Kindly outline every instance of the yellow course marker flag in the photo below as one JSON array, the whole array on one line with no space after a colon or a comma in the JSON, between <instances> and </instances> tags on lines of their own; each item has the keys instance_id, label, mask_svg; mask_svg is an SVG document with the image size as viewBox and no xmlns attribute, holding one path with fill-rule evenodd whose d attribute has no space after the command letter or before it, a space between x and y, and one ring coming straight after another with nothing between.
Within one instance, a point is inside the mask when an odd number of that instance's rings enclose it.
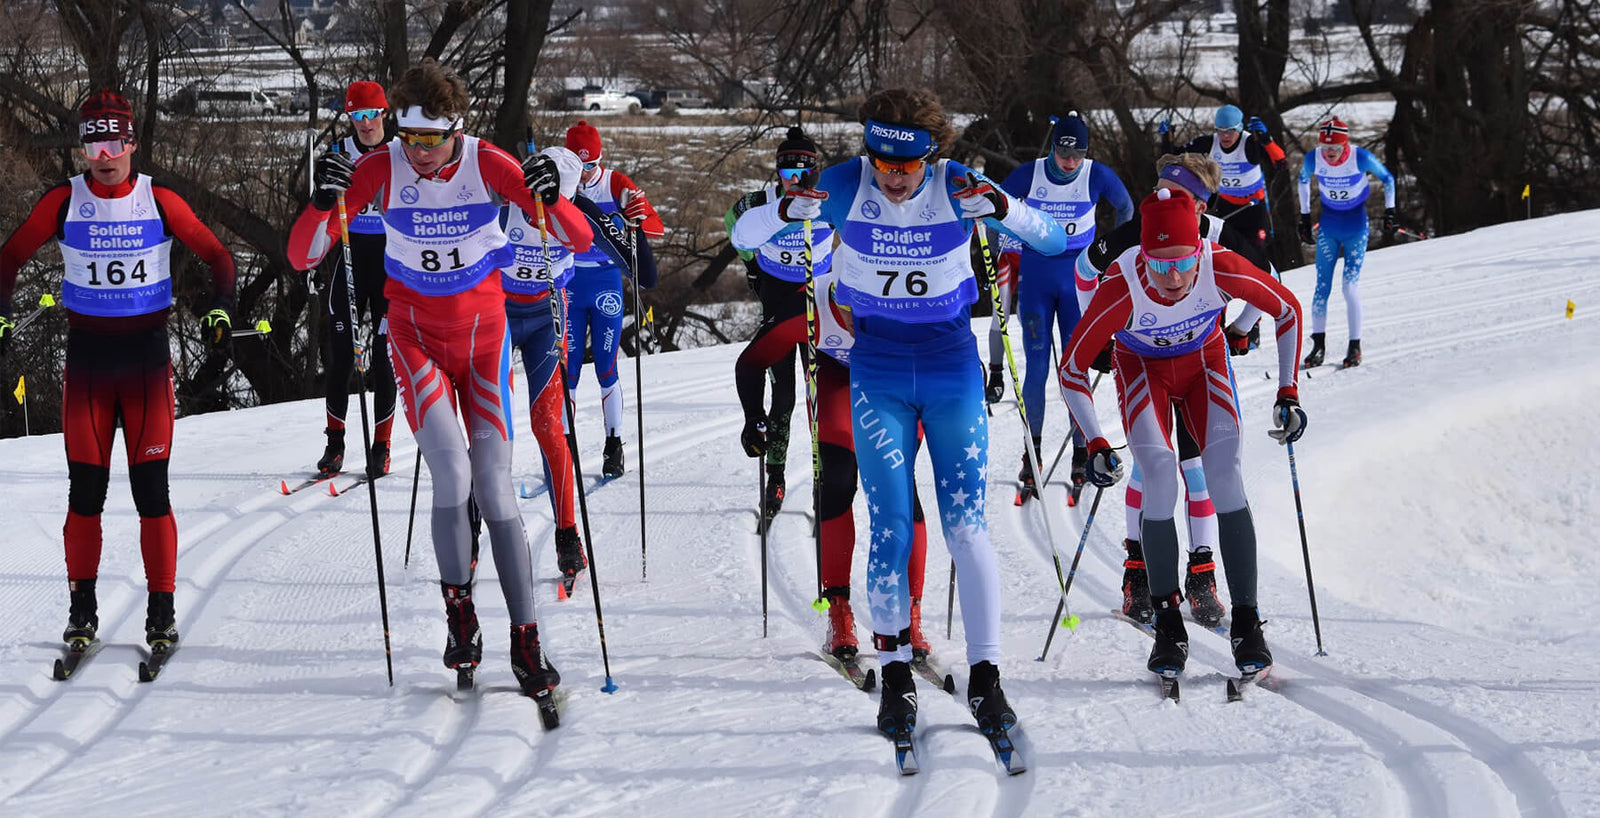
<instances>
[{"instance_id":1,"label":"yellow course marker flag","mask_svg":"<svg viewBox=\"0 0 1600 818\"><path fill-rule=\"evenodd\" d=\"M1531 190L1530 192L1531 185L1526 184L1521 194L1521 197L1524 201L1530 197Z\"/></svg>"},{"instance_id":2,"label":"yellow course marker flag","mask_svg":"<svg viewBox=\"0 0 1600 818\"><path fill-rule=\"evenodd\" d=\"M1575 304L1573 301L1569 300L1566 305L1566 319L1573 319L1575 312Z\"/></svg>"},{"instance_id":3,"label":"yellow course marker flag","mask_svg":"<svg viewBox=\"0 0 1600 818\"><path fill-rule=\"evenodd\" d=\"M23 404L26 395L25 382L25 376L19 376L19 380L16 388L13 393L16 400L19 404Z\"/></svg>"}]
</instances>

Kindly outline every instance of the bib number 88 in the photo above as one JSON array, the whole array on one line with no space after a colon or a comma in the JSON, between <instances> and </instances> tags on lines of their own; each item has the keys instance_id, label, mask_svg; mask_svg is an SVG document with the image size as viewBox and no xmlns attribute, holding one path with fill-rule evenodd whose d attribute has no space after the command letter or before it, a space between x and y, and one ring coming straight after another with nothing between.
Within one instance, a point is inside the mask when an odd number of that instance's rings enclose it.
<instances>
[{"instance_id":1,"label":"bib number 88","mask_svg":"<svg viewBox=\"0 0 1600 818\"><path fill-rule=\"evenodd\" d=\"M917 297L925 295L929 290L926 278L926 273L922 271L912 271L905 273L902 280L900 271L892 270L879 270L876 275L886 278L881 295L885 297L891 296L897 281L902 281L902 289L906 295Z\"/></svg>"}]
</instances>

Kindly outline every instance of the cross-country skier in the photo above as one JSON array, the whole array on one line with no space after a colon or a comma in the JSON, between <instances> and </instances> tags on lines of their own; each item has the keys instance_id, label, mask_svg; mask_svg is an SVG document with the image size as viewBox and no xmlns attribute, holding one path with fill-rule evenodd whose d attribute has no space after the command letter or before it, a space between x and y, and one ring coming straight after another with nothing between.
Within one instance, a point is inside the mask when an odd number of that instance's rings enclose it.
<instances>
[{"instance_id":1,"label":"cross-country skier","mask_svg":"<svg viewBox=\"0 0 1600 818\"><path fill-rule=\"evenodd\" d=\"M1213 554L1216 541L1216 520L1197 444L1182 421L1175 423L1179 464L1185 486L1189 539L1189 556L1184 586L1193 618L1205 627L1216 627L1226 612L1217 595ZM1183 190L1193 195L1201 236L1237 254L1259 270L1268 264L1258 248L1221 219L1206 213L1208 200L1220 179L1220 166L1203 153L1165 154L1157 161L1158 189ZM1125 497L1127 533L1123 583L1123 613L1146 624L1153 618L1139 532L1142 503L1142 474L1138 462L1134 463ZM1139 245L1142 220L1138 216L1107 234L1078 257L1079 304L1086 309L1102 276L1116 259ZM1238 322L1227 330L1231 353L1236 354L1250 343L1248 331L1237 330ZM1110 371L1109 349L1096 360L1095 368ZM1254 326L1257 311L1247 319Z\"/></svg>"},{"instance_id":2,"label":"cross-country skier","mask_svg":"<svg viewBox=\"0 0 1600 818\"><path fill-rule=\"evenodd\" d=\"M1365 204L1371 190L1366 176L1370 174L1383 184L1385 204L1382 227L1390 236L1398 228L1394 176L1368 150L1349 144L1349 127L1337 118L1330 118L1318 128L1318 149L1305 155L1298 183L1300 213L1299 232L1302 243L1313 242L1310 185L1315 177L1322 208L1315 239L1317 276L1312 305L1311 348L1303 363L1308 369L1323 363L1328 300L1331 294L1334 266L1343 256L1343 294L1347 309L1349 347L1342 366L1358 366L1361 361L1362 311L1358 288L1370 229Z\"/></svg>"},{"instance_id":3,"label":"cross-country skier","mask_svg":"<svg viewBox=\"0 0 1600 818\"><path fill-rule=\"evenodd\" d=\"M1251 117L1247 124L1240 109L1230 104L1219 107L1214 116L1215 133L1198 137L1178 148L1173 147L1166 121L1161 124L1162 153L1199 153L1209 155L1222 169L1221 181L1210 207L1211 214L1226 220L1265 254L1273 230L1267 200L1264 171L1269 167L1279 171L1286 167L1286 154L1272 138L1265 123L1258 117Z\"/></svg>"},{"instance_id":4,"label":"cross-country skier","mask_svg":"<svg viewBox=\"0 0 1600 818\"><path fill-rule=\"evenodd\" d=\"M388 304L383 292L387 279L384 267L385 234L381 214L375 205L369 205L360 212L352 214L349 223L351 264L355 277L356 308L372 348L366 350L374 400L374 424L372 448L365 463L368 476L375 478L389 473L390 445L396 394L393 372L388 357L386 315ZM335 263L326 290L329 329L324 347L326 383L326 448L316 467L319 477L343 471L350 376L355 362L351 334L354 328L343 263ZM385 131L388 106L382 85L371 81L356 81L348 86L344 110L351 120L352 133L341 142L343 152L353 159L385 147L390 137Z\"/></svg>"},{"instance_id":5,"label":"cross-country skier","mask_svg":"<svg viewBox=\"0 0 1600 818\"><path fill-rule=\"evenodd\" d=\"M919 421L925 432L938 491L940 521L957 567L969 665L969 703L986 734L997 734L1016 720L998 681L1000 578L984 515L988 436L982 374L968 312L978 293L967 242L977 221L985 218L1044 254L1065 250L1065 233L1054 220L1010 197L998 185L939 154L950 149L955 135L939 102L928 92L895 89L872 94L860 107L866 154L824 170L815 189L794 189L779 202L751 209L740 222L735 245L754 248L795 222L826 221L839 230L837 299L841 308L852 310L855 336L851 357L851 405L858 466L871 513L871 545L866 579L876 647L883 668L879 728L890 736L906 736L915 727L916 703L911 671L909 562L913 515L912 484Z\"/></svg>"},{"instance_id":6,"label":"cross-country skier","mask_svg":"<svg viewBox=\"0 0 1600 818\"><path fill-rule=\"evenodd\" d=\"M616 363L625 307L621 271L602 250L592 249L575 254L575 275L566 287L570 304L567 354L568 386L575 391L580 379L586 346L593 357L595 373L600 385L606 437L604 442L602 472L605 478L617 478L625 471L621 434L623 399ZM595 203L604 213L619 213L632 233L659 239L664 233L664 223L641 189L623 173L601 166L602 144L597 128L582 120L567 131L565 145L584 163L578 192ZM642 326L635 337L642 350Z\"/></svg>"},{"instance_id":7,"label":"cross-country skier","mask_svg":"<svg viewBox=\"0 0 1600 818\"><path fill-rule=\"evenodd\" d=\"M121 425L129 464L128 477L140 522L140 543L149 591L145 637L153 652L170 650L178 641L174 607L177 529L169 500L168 467L174 432L174 398L167 324L174 297L170 256L174 237L196 254L211 270L211 299L199 326L213 355L229 355L236 266L231 255L178 194L131 170L137 148L132 108L122 95L106 89L90 96L79 108L79 135L89 170L46 192L0 250L0 357L11 341L11 301L19 269L51 238L57 239L63 261L62 302L68 317L62 423L69 477L68 511L63 531L71 607L63 640L82 649L94 641L99 624L95 586L102 548L101 516L107 495L115 427Z\"/></svg>"},{"instance_id":8,"label":"cross-country skier","mask_svg":"<svg viewBox=\"0 0 1600 818\"><path fill-rule=\"evenodd\" d=\"M559 195L559 172L550 157L532 156L521 166L501 149L461 132L470 101L461 78L430 58L410 68L389 91L399 135L384 151L368 153L354 166L344 154L326 153L316 163L317 192L291 228L289 259L303 270L318 262L338 239L339 219L331 211L342 192L353 212L377 201L385 222L391 358L401 385L405 414L433 477L432 533L447 615L446 665L456 669L474 667L481 661L482 639L472 599L469 492L481 511L509 611L512 667L524 691L533 694L555 687L560 677L541 649L536 622L530 552L512 489L510 346L500 269L514 258L499 223L500 205L506 200L534 213L534 195L543 198L552 236L576 250L588 250L592 235L580 212ZM467 422L464 431L456 419L458 411Z\"/></svg>"},{"instance_id":9,"label":"cross-country skier","mask_svg":"<svg viewBox=\"0 0 1600 818\"><path fill-rule=\"evenodd\" d=\"M1233 605L1231 631L1235 662L1244 673L1271 665L1256 606L1256 535L1242 485L1238 407L1220 317L1229 299L1244 298L1275 319L1279 353L1279 388L1274 411L1277 438L1292 442L1304 431L1305 414L1298 404L1296 378L1300 331L1298 302L1284 286L1238 256L1200 236L1193 198L1184 190L1161 189L1141 203L1141 243L1114 261L1068 344L1061 365L1061 387L1070 411L1090 439L1089 480L1107 488L1121 477L1121 462L1101 433L1086 370L1115 336L1114 360L1123 425L1131 452L1145 478L1140 532L1155 617L1155 642L1146 667L1157 674L1182 673L1187 655L1187 636L1180 610L1176 527L1172 515L1177 496L1177 457L1170 444L1173 406L1199 448L1217 517L1218 542Z\"/></svg>"},{"instance_id":10,"label":"cross-country skier","mask_svg":"<svg viewBox=\"0 0 1600 818\"><path fill-rule=\"evenodd\" d=\"M1045 410L1045 390L1057 365L1052 356L1054 334L1058 325L1063 340L1070 335L1079 318L1074 269L1081 252L1093 243L1096 227L1096 205L1102 202L1112 206L1116 226L1125 223L1133 216L1133 205L1125 187L1109 166L1086 158L1091 143L1087 124L1074 110L1058 121L1051 135L1051 155L1017 167L1002 184L1006 192L1053 217L1068 235L1066 252L1049 257L1007 240L1001 265L1018 271L1018 312L1021 318L1026 359L1023 395L1034 457L1024 453L1018 478L1023 496L1039 496L1031 464L1039 455ZM1074 498L1084 483L1083 465L1087 457L1081 433L1074 431L1071 476Z\"/></svg>"},{"instance_id":11,"label":"cross-country skier","mask_svg":"<svg viewBox=\"0 0 1600 818\"><path fill-rule=\"evenodd\" d=\"M753 250L737 250L746 267L750 287L762 304L763 327L774 326L805 313L805 246L800 230L782 233ZM791 418L795 404L795 377L796 347L790 344L770 368L772 395L770 410L763 413L767 424L765 453L766 495L763 499L763 511L768 521L780 511L785 498L786 477L785 473ZM800 184L802 177L819 169L819 153L817 147L798 125L790 128L784 141L778 146L775 159L779 183L742 195L723 217L730 236L739 217L752 207L778 200L785 192ZM813 224L813 276L819 278L831 270L833 230L828 224ZM798 348L804 349L803 333Z\"/></svg>"}]
</instances>

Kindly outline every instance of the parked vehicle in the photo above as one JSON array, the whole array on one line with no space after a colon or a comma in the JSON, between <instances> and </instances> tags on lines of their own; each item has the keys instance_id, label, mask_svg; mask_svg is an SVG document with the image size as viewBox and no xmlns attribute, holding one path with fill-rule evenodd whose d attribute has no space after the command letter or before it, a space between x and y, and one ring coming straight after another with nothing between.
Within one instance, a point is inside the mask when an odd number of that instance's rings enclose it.
<instances>
[{"instance_id":1,"label":"parked vehicle","mask_svg":"<svg viewBox=\"0 0 1600 818\"><path fill-rule=\"evenodd\" d=\"M568 109L592 111L626 111L641 106L639 100L634 96L596 86L587 86L582 90L568 90L566 99Z\"/></svg>"},{"instance_id":2,"label":"parked vehicle","mask_svg":"<svg viewBox=\"0 0 1600 818\"><path fill-rule=\"evenodd\" d=\"M207 84L192 84L183 88L167 100L167 107L175 113L202 116L225 117L241 117L277 114L285 110L279 103L257 86L241 86L219 87Z\"/></svg>"}]
</instances>

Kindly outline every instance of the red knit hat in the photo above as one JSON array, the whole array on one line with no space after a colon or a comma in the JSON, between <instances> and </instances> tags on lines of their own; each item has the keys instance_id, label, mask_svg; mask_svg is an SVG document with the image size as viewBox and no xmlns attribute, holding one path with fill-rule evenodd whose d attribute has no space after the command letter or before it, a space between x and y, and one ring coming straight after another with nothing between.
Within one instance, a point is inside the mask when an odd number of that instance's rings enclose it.
<instances>
[{"instance_id":1,"label":"red knit hat","mask_svg":"<svg viewBox=\"0 0 1600 818\"><path fill-rule=\"evenodd\" d=\"M1323 145L1343 145L1349 142L1349 130L1347 124L1335 117L1322 123L1319 128L1318 142Z\"/></svg>"},{"instance_id":2,"label":"red knit hat","mask_svg":"<svg viewBox=\"0 0 1600 818\"><path fill-rule=\"evenodd\" d=\"M80 130L80 140L84 143L119 139L134 140L133 117L131 106L123 96L113 91L104 90L91 95L79 108Z\"/></svg>"},{"instance_id":3,"label":"red knit hat","mask_svg":"<svg viewBox=\"0 0 1600 818\"><path fill-rule=\"evenodd\" d=\"M388 105L383 87L379 83L372 81L355 81L348 86L344 110L347 113L359 110L376 109L387 109Z\"/></svg>"},{"instance_id":4,"label":"red knit hat","mask_svg":"<svg viewBox=\"0 0 1600 818\"><path fill-rule=\"evenodd\" d=\"M602 154L602 145L600 137L596 128L581 119L577 124L569 129L566 134L565 147L572 151L583 163L598 162Z\"/></svg>"},{"instance_id":5,"label":"red knit hat","mask_svg":"<svg viewBox=\"0 0 1600 818\"><path fill-rule=\"evenodd\" d=\"M1186 191L1163 188L1145 197L1140 206L1141 226L1141 245L1146 250L1178 246L1200 247L1200 240L1194 200Z\"/></svg>"}]
</instances>

